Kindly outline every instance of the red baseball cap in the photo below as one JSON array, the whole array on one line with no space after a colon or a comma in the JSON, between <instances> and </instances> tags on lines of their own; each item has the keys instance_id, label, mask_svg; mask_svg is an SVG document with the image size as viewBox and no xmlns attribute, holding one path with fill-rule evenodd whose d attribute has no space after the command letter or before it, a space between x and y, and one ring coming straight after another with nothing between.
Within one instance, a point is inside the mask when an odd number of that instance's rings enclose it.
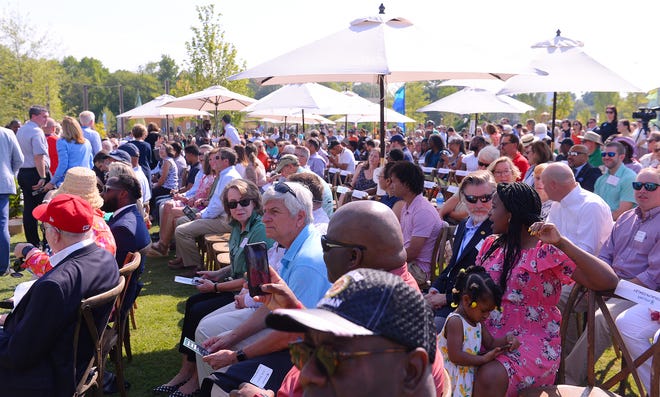
<instances>
[{"instance_id":1,"label":"red baseball cap","mask_svg":"<svg viewBox=\"0 0 660 397\"><path fill-rule=\"evenodd\" d=\"M61 194L52 199L49 203L40 205L35 208L32 213L35 219L48 223L61 230L73 233L83 233L90 230L92 226L94 211L89 203L80 197L68 194Z\"/></svg>"}]
</instances>

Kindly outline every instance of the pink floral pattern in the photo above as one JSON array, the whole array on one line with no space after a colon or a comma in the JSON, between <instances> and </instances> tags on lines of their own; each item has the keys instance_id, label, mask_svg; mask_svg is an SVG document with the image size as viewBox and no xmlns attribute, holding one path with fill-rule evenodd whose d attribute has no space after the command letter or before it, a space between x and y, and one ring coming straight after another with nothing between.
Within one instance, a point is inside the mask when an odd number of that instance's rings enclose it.
<instances>
[{"instance_id":1,"label":"pink floral pattern","mask_svg":"<svg viewBox=\"0 0 660 397\"><path fill-rule=\"evenodd\" d=\"M503 298L502 312L493 311L485 323L493 337L501 337L510 331L520 340L521 345L516 351L504 354L497 357L509 374L509 385L506 396L517 396L520 390L530 387L537 387L553 384L560 362L560 332L561 315L556 306L560 297L562 284L570 284L575 265L562 251L551 245L539 242L534 248L522 250L520 258L516 266L512 269ZM476 262L487 270L496 282L500 280L504 258L502 249L498 248L484 261L483 256L489 249L495 240L495 236L489 236L485 241Z\"/></svg>"}]
</instances>

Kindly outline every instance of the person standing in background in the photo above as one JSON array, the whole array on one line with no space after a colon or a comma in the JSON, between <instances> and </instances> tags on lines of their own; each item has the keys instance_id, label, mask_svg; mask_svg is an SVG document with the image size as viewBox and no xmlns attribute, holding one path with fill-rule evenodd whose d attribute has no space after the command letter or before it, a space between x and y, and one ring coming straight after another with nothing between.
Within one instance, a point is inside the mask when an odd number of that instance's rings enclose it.
<instances>
[{"instance_id":1,"label":"person standing in background","mask_svg":"<svg viewBox=\"0 0 660 397\"><path fill-rule=\"evenodd\" d=\"M16 195L16 187L14 177L23 163L24 159L15 135L12 130L4 128L0 128L0 276L5 274L9 266L10 254L10 238L8 226L9 212L9 201L10 195Z\"/></svg>"},{"instance_id":2,"label":"person standing in background","mask_svg":"<svg viewBox=\"0 0 660 397\"><path fill-rule=\"evenodd\" d=\"M93 156L100 151L101 151L102 147L100 136L98 132L93 129L95 122L95 116L93 112L89 111L82 111L79 116L80 125L82 129L85 140L86 139L90 142L92 149L92 154Z\"/></svg>"}]
</instances>

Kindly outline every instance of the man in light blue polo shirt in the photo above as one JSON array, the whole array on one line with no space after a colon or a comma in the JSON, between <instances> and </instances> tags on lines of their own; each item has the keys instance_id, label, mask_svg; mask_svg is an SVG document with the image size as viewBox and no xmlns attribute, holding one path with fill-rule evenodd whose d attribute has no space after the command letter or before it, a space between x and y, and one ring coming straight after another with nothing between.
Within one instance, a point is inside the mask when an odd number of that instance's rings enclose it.
<instances>
[{"instance_id":1,"label":"man in light blue polo shirt","mask_svg":"<svg viewBox=\"0 0 660 397\"><path fill-rule=\"evenodd\" d=\"M87 110L80 113L79 117L80 125L81 125L84 137L89 141L92 147L92 154L95 155L101 150L101 141L100 136L98 132L94 130L95 116L93 112Z\"/></svg>"},{"instance_id":2,"label":"man in light blue polo shirt","mask_svg":"<svg viewBox=\"0 0 660 397\"><path fill-rule=\"evenodd\" d=\"M621 214L635 206L635 200L632 185L636 177L636 173L623 164L625 150L622 144L618 142L611 142L606 145L605 149L602 153L602 159L607 171L600 177L596 180L594 193L600 196L608 205L612 212L613 219L616 220Z\"/></svg>"}]
</instances>

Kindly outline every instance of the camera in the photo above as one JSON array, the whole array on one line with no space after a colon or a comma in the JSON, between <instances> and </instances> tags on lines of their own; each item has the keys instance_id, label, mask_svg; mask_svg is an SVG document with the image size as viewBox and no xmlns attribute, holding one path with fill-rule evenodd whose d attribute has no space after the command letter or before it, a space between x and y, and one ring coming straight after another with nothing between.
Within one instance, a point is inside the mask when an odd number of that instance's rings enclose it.
<instances>
[{"instance_id":1,"label":"camera","mask_svg":"<svg viewBox=\"0 0 660 397\"><path fill-rule=\"evenodd\" d=\"M660 110L660 107L648 108L640 107L637 112L633 112L632 114L632 118L642 120L642 121L647 123L651 120L656 118L657 116L657 111Z\"/></svg>"}]
</instances>

